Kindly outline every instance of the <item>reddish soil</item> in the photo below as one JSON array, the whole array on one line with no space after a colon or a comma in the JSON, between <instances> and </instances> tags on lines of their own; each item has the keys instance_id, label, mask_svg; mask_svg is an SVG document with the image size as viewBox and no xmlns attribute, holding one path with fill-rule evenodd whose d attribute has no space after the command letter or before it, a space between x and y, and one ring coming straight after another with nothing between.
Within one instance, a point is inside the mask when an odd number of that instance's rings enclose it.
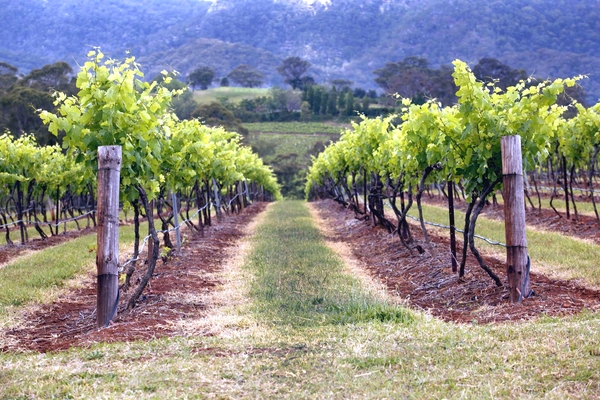
<instances>
[{"instance_id":1,"label":"reddish soil","mask_svg":"<svg viewBox=\"0 0 600 400\"><path fill-rule=\"evenodd\" d=\"M20 351L27 350L45 352L61 350L76 346L87 346L99 342L121 342L156 338L175 335L179 332L170 322L201 315L206 307L203 303L193 304L179 300L187 294L195 294L212 291L219 281L206 279L206 274L220 271L226 261L227 250L243 237L243 227L266 207L266 203L257 203L238 214L227 217L220 223L205 230L204 236L188 233L182 254L164 263L159 261L150 284L145 290L137 306L129 312L123 311L129 294L122 294L119 312L109 327L101 329L96 328L95 315L96 299L95 276L91 273L85 287L71 291L53 303L43 306L37 311L27 316L21 327L4 332L5 337L9 337L14 344L0 351ZM143 265L138 265L137 270L141 272ZM178 295L165 296L170 293Z\"/></svg>"},{"instance_id":2,"label":"reddish soil","mask_svg":"<svg viewBox=\"0 0 600 400\"><path fill-rule=\"evenodd\" d=\"M50 236L44 240L38 237L31 239L23 245L18 242L11 246L6 245L0 246L0 264L6 263L26 251L30 251L41 250L76 238L83 235L95 232L95 228L84 228L81 230L68 231L65 233L61 233L56 236ZM28 233L33 236L34 232L37 236L37 232L32 231ZM14 241L15 236L11 237Z\"/></svg>"},{"instance_id":3,"label":"reddish soil","mask_svg":"<svg viewBox=\"0 0 600 400\"><path fill-rule=\"evenodd\" d=\"M501 287L497 287L473 257L469 255L465 277L461 279L451 271L449 240L430 232L431 246L425 245L420 229L414 226L412 230L413 236L426 251L422 254L416 251L410 252L403 246L398 238L389 234L384 230L369 223L355 219L354 214L331 200L316 203L320 213L334 234L329 240L348 243L354 255L371 275L380 281L395 295L406 300L412 307L424 310L444 320L465 323L485 323L529 320L543 315L560 316L575 314L585 309L600 310L600 292L587 289L569 281L554 280L535 273L531 274L531 284L535 294L518 307L508 304L507 282ZM506 277L505 265L495 258L483 255L485 260L498 276Z\"/></svg>"},{"instance_id":4,"label":"reddish soil","mask_svg":"<svg viewBox=\"0 0 600 400\"><path fill-rule=\"evenodd\" d=\"M566 219L566 214L557 215L553 210L544 208L533 210L526 203L526 222L528 226L532 226L544 230L558 232L565 235L578 238L590 240L599 245L600 245L600 226L595 217L584 215L579 215L576 221L573 214L570 219ZM504 220L504 206L490 205L484 207L481 215L493 219ZM447 200L437 196L433 197L423 196L423 202L438 205L443 207L447 207ZM455 206L457 209L466 210L466 203L455 201ZM456 223L462 230L463 220L457 220Z\"/></svg>"}]
</instances>

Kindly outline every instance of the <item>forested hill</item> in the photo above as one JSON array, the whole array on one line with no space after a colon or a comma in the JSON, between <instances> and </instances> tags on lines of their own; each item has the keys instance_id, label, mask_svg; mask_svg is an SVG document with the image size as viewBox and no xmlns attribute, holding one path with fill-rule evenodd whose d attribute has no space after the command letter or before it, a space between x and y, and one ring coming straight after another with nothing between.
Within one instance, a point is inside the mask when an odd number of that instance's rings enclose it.
<instances>
[{"instance_id":1,"label":"forested hill","mask_svg":"<svg viewBox=\"0 0 600 400\"><path fill-rule=\"evenodd\" d=\"M122 57L126 49L131 50L151 73L170 66L185 74L200 63L211 66L224 75L238 63L248 63L261 70L275 84L278 78L273 66L289 55L299 55L314 64L311 73L319 83L342 77L365 87L375 87L372 71L390 61L398 61L408 56L426 57L433 66L449 63L457 57L475 64L481 57L495 57L514 68L521 68L540 77L570 76L589 73L590 79L584 83L591 100L596 101L600 94L600 2L592 0L332 0L326 5L315 3L312 7L300 0L218 0L214 3L200 0L161 1L157 0L0 0L0 60L18 66L23 72L61 59L71 63L82 58L90 46L100 46L113 57Z\"/></svg>"}]
</instances>

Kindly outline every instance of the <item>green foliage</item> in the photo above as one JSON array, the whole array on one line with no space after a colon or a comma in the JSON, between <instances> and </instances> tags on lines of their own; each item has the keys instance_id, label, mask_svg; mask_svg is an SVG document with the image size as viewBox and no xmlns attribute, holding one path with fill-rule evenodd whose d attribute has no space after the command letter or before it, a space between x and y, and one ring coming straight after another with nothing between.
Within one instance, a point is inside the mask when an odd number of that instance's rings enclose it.
<instances>
[{"instance_id":1,"label":"green foliage","mask_svg":"<svg viewBox=\"0 0 600 400\"><path fill-rule=\"evenodd\" d=\"M72 158L62 153L59 145L49 146L39 146L32 135L24 135L15 139L10 134L2 134L0 138L0 189L0 195L8 194L4 192L17 182L21 183L23 192L27 193L29 185L33 185L33 193L37 194L48 189L56 190L60 186L63 193L68 185L73 193L78 193L86 189L87 182L84 177L83 168L75 164Z\"/></svg>"},{"instance_id":2,"label":"green foliage","mask_svg":"<svg viewBox=\"0 0 600 400\"><path fill-rule=\"evenodd\" d=\"M289 57L284 60L281 65L277 68L277 72L284 78L285 83L291 85L293 89L301 89L305 86L306 80L303 80L305 74L311 65L307 60L304 60L299 57L295 56L296 57Z\"/></svg>"},{"instance_id":3,"label":"green foliage","mask_svg":"<svg viewBox=\"0 0 600 400\"><path fill-rule=\"evenodd\" d=\"M105 145L122 145L121 188L125 195L123 199L131 201L137 198L141 186L151 199L157 195L162 184L173 190L191 186L197 178L203 181L214 178L227 185L242 179L249 179L261 184L277 198L279 194L279 188L271 171L250 155L247 149L239 146L239 136L219 128L210 128L195 120L179 122L176 116L169 112L170 102L174 94L181 94L183 90L170 91L167 87L172 81L166 72L162 84L144 82L139 79L144 76L132 57L121 63L113 60L103 61L104 56L98 49L89 53L90 60L84 64L77 76L78 95L69 97L59 92L56 96L59 113L42 112L41 117L49 126L50 131L57 135L60 130L66 132L63 145L76 160L85 164L85 177L93 176L97 168L97 147Z\"/></svg>"},{"instance_id":4,"label":"green foliage","mask_svg":"<svg viewBox=\"0 0 600 400\"><path fill-rule=\"evenodd\" d=\"M63 146L70 149L79 162L86 162L86 174L93 174L97 169L97 150L98 146L121 145L123 157L121 172L121 181L126 199L132 200L138 197L134 187L141 185L153 197L158 191L157 178L161 179L161 165L164 142L163 130L170 117L166 112L170 104L173 93L164 87L158 87L156 82L150 83L141 81L142 74L133 58L128 58L122 63L112 60L104 60L104 54L97 50L88 52L89 61L84 64L77 76L77 86L79 90L77 96L68 97L62 93L56 94L56 103L59 108L58 115L45 111L40 114L43 121L49 125L49 130L57 136L60 129L66 133Z\"/></svg>"},{"instance_id":5,"label":"green foliage","mask_svg":"<svg viewBox=\"0 0 600 400\"><path fill-rule=\"evenodd\" d=\"M200 87L201 90L206 90L211 85L214 80L216 76L215 70L210 67L206 66L201 66L191 71L187 78L188 85L193 88Z\"/></svg>"},{"instance_id":6,"label":"green foliage","mask_svg":"<svg viewBox=\"0 0 600 400\"><path fill-rule=\"evenodd\" d=\"M248 133L247 129L242 125L242 121L235 117L234 113L221 104L216 102L213 102L209 104L201 104L191 113L191 117L200 119L205 125L216 127L223 127L227 129L232 130L244 135Z\"/></svg>"},{"instance_id":7,"label":"green foliage","mask_svg":"<svg viewBox=\"0 0 600 400\"><path fill-rule=\"evenodd\" d=\"M197 108L198 104L194 99L193 93L188 89L186 84L178 79L178 74L174 72L166 74L160 74L153 79L161 86L163 86L175 93L171 104L173 111L179 119L190 119L193 111Z\"/></svg>"},{"instance_id":8,"label":"green foliage","mask_svg":"<svg viewBox=\"0 0 600 400\"><path fill-rule=\"evenodd\" d=\"M233 81L244 87L252 88L261 86L264 82L264 74L256 70L251 66L246 64L242 64L233 69L227 76L229 78Z\"/></svg>"},{"instance_id":9,"label":"green foliage","mask_svg":"<svg viewBox=\"0 0 600 400\"><path fill-rule=\"evenodd\" d=\"M386 119L365 119L343 134L340 141L329 147L315 161L309 173L306 190L307 195L314 184L321 184L324 177L357 172L362 168L396 178L403 176L413 181L428 167L440 164L440 179L450 178L464 183L468 196L478 197L483 191L501 184L500 136L521 135L525 169L531 168L547 156L564 108L554 104L565 86L574 86L576 79L558 80L531 86L524 82L503 91L492 84L485 85L478 81L465 63L457 60L453 75L458 91L459 105L444 108L433 100L421 105L411 103L411 99L403 99L402 125L396 126L392 124L393 117Z\"/></svg>"},{"instance_id":10,"label":"green foliage","mask_svg":"<svg viewBox=\"0 0 600 400\"><path fill-rule=\"evenodd\" d=\"M389 94L396 94L404 98L409 98L415 103L420 104L424 103L427 99L435 98L443 104L448 105L455 103L456 99L454 95L456 88L452 83L451 73L451 69L445 66L435 69L430 68L428 60L418 57L407 57L399 62L388 62L383 68L377 69L373 72L376 75L375 82Z\"/></svg>"}]
</instances>

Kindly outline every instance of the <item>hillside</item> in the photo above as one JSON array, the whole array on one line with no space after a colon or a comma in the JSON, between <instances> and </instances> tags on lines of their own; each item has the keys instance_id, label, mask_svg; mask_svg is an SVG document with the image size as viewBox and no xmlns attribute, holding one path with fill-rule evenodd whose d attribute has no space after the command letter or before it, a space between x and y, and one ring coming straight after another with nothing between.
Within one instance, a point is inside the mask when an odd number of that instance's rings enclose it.
<instances>
[{"instance_id":1,"label":"hillside","mask_svg":"<svg viewBox=\"0 0 600 400\"><path fill-rule=\"evenodd\" d=\"M408 56L424 56L435 66L447 64L457 57L474 64L482 57L494 57L509 65L540 77L550 77L589 74L591 78L584 83L592 102L600 96L600 57L600 10L595 0L500 0L485 2L474 0L333 0L327 5L317 3L310 7L303 1L243 0L219 0L215 4L205 1L181 0L170 2L131 0L124 1L26 0L19 2L0 0L0 30L3 39L0 45L0 60L16 65L23 71L62 59L72 63L81 59L90 46L101 46L109 54L119 58L128 49L141 60L150 77L162 68L173 67L184 74L200 63L210 65L223 75L240 63L248 63L265 73L271 84L281 83L274 67L285 57L296 54L307 59L314 65L309 72L321 82L339 78L349 79L364 87L375 88L372 71L390 61L398 61Z\"/></svg>"}]
</instances>

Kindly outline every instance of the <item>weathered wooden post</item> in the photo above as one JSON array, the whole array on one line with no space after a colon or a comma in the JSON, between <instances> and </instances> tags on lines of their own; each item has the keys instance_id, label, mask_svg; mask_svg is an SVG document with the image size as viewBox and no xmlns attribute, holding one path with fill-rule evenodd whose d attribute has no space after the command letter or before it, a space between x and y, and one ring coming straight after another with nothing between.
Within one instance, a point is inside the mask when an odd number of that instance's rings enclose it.
<instances>
[{"instance_id":1,"label":"weathered wooden post","mask_svg":"<svg viewBox=\"0 0 600 400\"><path fill-rule=\"evenodd\" d=\"M507 256L507 273L508 277L511 303L520 303L522 299L528 297L531 291L529 281L529 266L527 248L524 191L521 144L520 135L501 137L502 167L504 190L504 203Z\"/></svg>"},{"instance_id":2,"label":"weathered wooden post","mask_svg":"<svg viewBox=\"0 0 600 400\"><path fill-rule=\"evenodd\" d=\"M177 195L174 193L171 194L173 212L175 227L176 235L176 239L177 253L180 254L181 252L181 237L178 216L179 211L178 208L178 202Z\"/></svg>"},{"instance_id":3,"label":"weathered wooden post","mask_svg":"<svg viewBox=\"0 0 600 400\"><path fill-rule=\"evenodd\" d=\"M220 221L221 214L220 205L220 199L218 190L218 186L215 178L212 179L214 192L215 200L215 201L217 221Z\"/></svg>"},{"instance_id":4,"label":"weathered wooden post","mask_svg":"<svg viewBox=\"0 0 600 400\"><path fill-rule=\"evenodd\" d=\"M154 241L152 240L150 226L148 226L148 238L147 245L148 249L147 254L147 263L150 264L152 256L154 249ZM149 203L149 209L150 209L152 213L154 213L155 201L156 200L151 200ZM146 215L147 219L154 216L152 215Z\"/></svg>"},{"instance_id":5,"label":"weathered wooden post","mask_svg":"<svg viewBox=\"0 0 600 400\"><path fill-rule=\"evenodd\" d=\"M120 146L100 146L98 150L98 202L97 254L96 258L97 268L97 327L106 327L116 312L118 296L118 256L119 238L118 234L119 218L119 191L122 151Z\"/></svg>"},{"instance_id":6,"label":"weathered wooden post","mask_svg":"<svg viewBox=\"0 0 600 400\"><path fill-rule=\"evenodd\" d=\"M458 271L458 264L456 256L457 252L456 247L456 235L454 205L454 183L451 181L447 181L448 191L448 200L449 216L450 236L451 258L452 272L455 273Z\"/></svg>"}]
</instances>

